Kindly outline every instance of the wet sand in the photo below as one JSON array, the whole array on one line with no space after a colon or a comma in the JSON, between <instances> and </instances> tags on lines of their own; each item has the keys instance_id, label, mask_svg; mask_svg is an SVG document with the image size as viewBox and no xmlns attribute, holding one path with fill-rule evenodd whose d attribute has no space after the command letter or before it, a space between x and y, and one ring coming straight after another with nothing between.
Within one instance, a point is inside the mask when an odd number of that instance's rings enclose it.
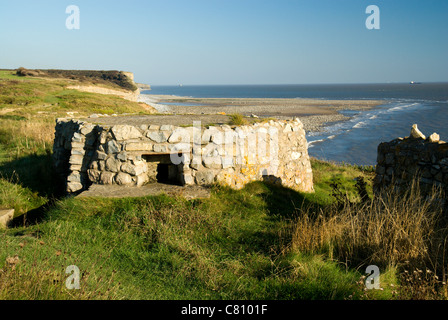
<instances>
[{"instance_id":1,"label":"wet sand","mask_svg":"<svg viewBox=\"0 0 448 320\"><path fill-rule=\"evenodd\" d=\"M330 100L308 99L256 98L196 98L165 95L142 95L146 103L154 107L162 113L190 115L207 115L212 116L217 114L222 122L222 114L228 115L238 113L248 117L287 119L299 117L304 125L306 131L320 131L324 125L333 122L348 120L350 118L337 112L341 110L368 110L385 103L384 101L376 100Z\"/></svg>"}]
</instances>

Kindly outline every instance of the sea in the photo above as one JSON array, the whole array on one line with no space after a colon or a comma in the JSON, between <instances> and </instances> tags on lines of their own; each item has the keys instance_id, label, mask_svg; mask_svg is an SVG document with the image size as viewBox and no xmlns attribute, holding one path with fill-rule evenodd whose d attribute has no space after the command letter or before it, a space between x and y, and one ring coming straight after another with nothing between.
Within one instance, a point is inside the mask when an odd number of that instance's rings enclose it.
<instances>
[{"instance_id":1,"label":"sea","mask_svg":"<svg viewBox=\"0 0 448 320\"><path fill-rule=\"evenodd\" d=\"M398 137L409 136L412 125L417 123L419 129L427 136L435 132L439 134L442 140L448 141L448 83L388 83L386 84L340 84L298 85L215 85L151 86L151 91L142 91L143 94L186 96L196 98L309 98L327 100L381 100L382 104L368 111L340 110L343 115L351 116L350 120L327 124L321 132L307 132L307 139L309 146L309 155L316 158L341 163L361 165L376 165L377 147L381 142L390 141Z\"/></svg>"}]
</instances>

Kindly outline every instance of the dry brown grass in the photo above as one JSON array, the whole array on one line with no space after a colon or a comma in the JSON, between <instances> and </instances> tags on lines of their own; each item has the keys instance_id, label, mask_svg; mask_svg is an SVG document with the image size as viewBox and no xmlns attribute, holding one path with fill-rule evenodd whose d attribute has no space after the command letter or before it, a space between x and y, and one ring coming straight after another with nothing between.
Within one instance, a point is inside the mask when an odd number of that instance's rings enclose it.
<instances>
[{"instance_id":1,"label":"dry brown grass","mask_svg":"<svg viewBox=\"0 0 448 320\"><path fill-rule=\"evenodd\" d=\"M327 253L330 257L345 262L349 265L354 267L366 264L375 264L384 266L397 265L410 265L422 268L428 265L433 269L444 272L445 266L441 269L441 263L445 258L447 248L448 232L443 216L442 195L441 191L436 189L427 197L423 197L417 184L413 184L405 194L399 194L390 191L363 205L346 203L342 208L335 205L331 206L317 214L306 212L297 218L292 244L292 250L301 252L314 253Z\"/></svg>"},{"instance_id":2,"label":"dry brown grass","mask_svg":"<svg viewBox=\"0 0 448 320\"><path fill-rule=\"evenodd\" d=\"M396 299L448 299L448 291L446 286L448 269L448 225L444 210L445 198L442 190L434 188L430 194L423 196L418 184L414 182L405 193L398 193L390 190L363 204L346 203L342 206L333 205L317 213L305 210L296 220L292 239L291 250L295 252L314 254L323 254L329 258L340 261L352 268L364 268L368 265L377 265L383 270L392 268L396 270L400 285L397 289Z\"/></svg>"}]
</instances>

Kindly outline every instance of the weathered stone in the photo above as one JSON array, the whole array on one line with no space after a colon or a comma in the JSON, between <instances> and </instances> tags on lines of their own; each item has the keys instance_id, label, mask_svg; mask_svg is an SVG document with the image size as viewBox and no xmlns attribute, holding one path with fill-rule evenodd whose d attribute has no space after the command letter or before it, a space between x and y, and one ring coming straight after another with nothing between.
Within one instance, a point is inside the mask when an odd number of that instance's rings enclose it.
<instances>
[{"instance_id":1,"label":"weathered stone","mask_svg":"<svg viewBox=\"0 0 448 320\"><path fill-rule=\"evenodd\" d=\"M203 165L207 168L215 169L219 169L223 166L222 165L221 157L217 156L219 157L204 157L203 160Z\"/></svg>"},{"instance_id":2,"label":"weathered stone","mask_svg":"<svg viewBox=\"0 0 448 320\"><path fill-rule=\"evenodd\" d=\"M181 142L190 144L189 143L191 138L189 133L186 129L182 128L178 128L170 135L167 141L170 143L177 143Z\"/></svg>"},{"instance_id":3,"label":"weathered stone","mask_svg":"<svg viewBox=\"0 0 448 320\"><path fill-rule=\"evenodd\" d=\"M68 182L67 185L67 192L72 193L78 192L79 191L83 189L83 185L79 182Z\"/></svg>"},{"instance_id":4,"label":"weathered stone","mask_svg":"<svg viewBox=\"0 0 448 320\"><path fill-rule=\"evenodd\" d=\"M182 176L182 183L185 185L193 185L195 181L191 174L185 174L183 175Z\"/></svg>"},{"instance_id":5,"label":"weathered stone","mask_svg":"<svg viewBox=\"0 0 448 320\"><path fill-rule=\"evenodd\" d=\"M137 176L147 171L146 163L142 162L138 165L134 165L128 162L121 166L121 171L130 174L134 176Z\"/></svg>"},{"instance_id":6,"label":"weathered stone","mask_svg":"<svg viewBox=\"0 0 448 320\"><path fill-rule=\"evenodd\" d=\"M129 185L133 183L132 179L131 175L130 175L126 173L120 172L116 175L115 179L116 183L120 185Z\"/></svg>"},{"instance_id":7,"label":"weathered stone","mask_svg":"<svg viewBox=\"0 0 448 320\"><path fill-rule=\"evenodd\" d=\"M143 173L135 177L132 178L135 179L135 183L137 186L141 186L148 182L149 178L147 174Z\"/></svg>"},{"instance_id":8,"label":"weathered stone","mask_svg":"<svg viewBox=\"0 0 448 320\"><path fill-rule=\"evenodd\" d=\"M67 181L72 182L81 182L81 176L79 172L73 172L68 176Z\"/></svg>"},{"instance_id":9,"label":"weathered stone","mask_svg":"<svg viewBox=\"0 0 448 320\"><path fill-rule=\"evenodd\" d=\"M426 139L425 135L419 130L417 124L414 124L412 127L410 135L411 138L416 139Z\"/></svg>"},{"instance_id":10,"label":"weathered stone","mask_svg":"<svg viewBox=\"0 0 448 320\"><path fill-rule=\"evenodd\" d=\"M103 152L99 151L96 151L96 158L100 160L105 160L107 158L107 154Z\"/></svg>"},{"instance_id":11,"label":"weathered stone","mask_svg":"<svg viewBox=\"0 0 448 320\"><path fill-rule=\"evenodd\" d=\"M94 126L90 124L86 124L88 125L84 126L80 129L80 133L85 136L86 136L92 132L94 128Z\"/></svg>"},{"instance_id":12,"label":"weathered stone","mask_svg":"<svg viewBox=\"0 0 448 320\"><path fill-rule=\"evenodd\" d=\"M206 170L202 171L198 171L195 176L195 182L200 185L209 185L213 183L214 182L215 174L213 173L214 172L209 170Z\"/></svg>"},{"instance_id":13,"label":"weathered stone","mask_svg":"<svg viewBox=\"0 0 448 320\"><path fill-rule=\"evenodd\" d=\"M386 165L390 165L394 163L394 161L395 157L393 153L388 153L387 155L386 153L385 161Z\"/></svg>"},{"instance_id":14,"label":"weathered stone","mask_svg":"<svg viewBox=\"0 0 448 320\"><path fill-rule=\"evenodd\" d=\"M90 181L95 183L95 182L99 181L101 173L101 171L93 169L89 169L87 172L88 174L88 178Z\"/></svg>"},{"instance_id":15,"label":"weathered stone","mask_svg":"<svg viewBox=\"0 0 448 320\"><path fill-rule=\"evenodd\" d=\"M167 140L169 136L166 132L160 131L149 131L146 136L155 142L160 143L167 142Z\"/></svg>"},{"instance_id":16,"label":"weathered stone","mask_svg":"<svg viewBox=\"0 0 448 320\"><path fill-rule=\"evenodd\" d=\"M116 173L105 171L102 171L99 179L98 182L100 184L106 185L110 185L114 183L114 178L116 174Z\"/></svg>"},{"instance_id":17,"label":"weathered stone","mask_svg":"<svg viewBox=\"0 0 448 320\"><path fill-rule=\"evenodd\" d=\"M81 149L72 149L72 155L83 155L85 154L85 150Z\"/></svg>"},{"instance_id":18,"label":"weathered stone","mask_svg":"<svg viewBox=\"0 0 448 320\"><path fill-rule=\"evenodd\" d=\"M433 133L433 134L429 136L429 142L434 143L439 142L440 138L440 137L437 133Z\"/></svg>"},{"instance_id":19,"label":"weathered stone","mask_svg":"<svg viewBox=\"0 0 448 320\"><path fill-rule=\"evenodd\" d=\"M126 151L151 151L153 147L153 146L151 143L147 142L130 142L132 143L127 143L125 147Z\"/></svg>"},{"instance_id":20,"label":"weathered stone","mask_svg":"<svg viewBox=\"0 0 448 320\"><path fill-rule=\"evenodd\" d=\"M112 154L117 153L121 151L120 149L121 149L117 142L115 140L111 140L107 143L106 148L107 155L108 154Z\"/></svg>"},{"instance_id":21,"label":"weathered stone","mask_svg":"<svg viewBox=\"0 0 448 320\"><path fill-rule=\"evenodd\" d=\"M72 140L72 142L82 142L84 137L84 136L77 132L76 131L73 135Z\"/></svg>"},{"instance_id":22,"label":"weathered stone","mask_svg":"<svg viewBox=\"0 0 448 320\"><path fill-rule=\"evenodd\" d=\"M187 143L178 143L176 144L170 145L169 147L171 151L175 151L188 152L190 151L191 145Z\"/></svg>"},{"instance_id":23,"label":"weathered stone","mask_svg":"<svg viewBox=\"0 0 448 320\"><path fill-rule=\"evenodd\" d=\"M0 209L0 229L3 229L8 227L9 222L13 219L15 210L13 209Z\"/></svg>"},{"instance_id":24,"label":"weathered stone","mask_svg":"<svg viewBox=\"0 0 448 320\"><path fill-rule=\"evenodd\" d=\"M174 126L172 125L162 125L160 128L161 131L172 131L174 130Z\"/></svg>"},{"instance_id":25,"label":"weathered stone","mask_svg":"<svg viewBox=\"0 0 448 320\"><path fill-rule=\"evenodd\" d=\"M122 161L126 161L127 159L127 153L124 151L120 152L117 156L117 160L118 159Z\"/></svg>"},{"instance_id":26,"label":"weathered stone","mask_svg":"<svg viewBox=\"0 0 448 320\"><path fill-rule=\"evenodd\" d=\"M121 161L112 157L109 157L106 161L106 170L112 172L119 172L121 164Z\"/></svg>"},{"instance_id":27,"label":"weathered stone","mask_svg":"<svg viewBox=\"0 0 448 320\"><path fill-rule=\"evenodd\" d=\"M127 125L116 125L111 128L111 130L116 140L121 140L134 139L142 137L141 133L138 129L133 126Z\"/></svg>"},{"instance_id":28,"label":"weathered stone","mask_svg":"<svg viewBox=\"0 0 448 320\"><path fill-rule=\"evenodd\" d=\"M69 163L71 164L75 164L75 165L77 164L81 165L83 162L83 156L81 155L72 155L70 158Z\"/></svg>"},{"instance_id":29,"label":"weathered stone","mask_svg":"<svg viewBox=\"0 0 448 320\"><path fill-rule=\"evenodd\" d=\"M154 144L153 149L154 152L166 153L168 150L167 146L166 145Z\"/></svg>"}]
</instances>

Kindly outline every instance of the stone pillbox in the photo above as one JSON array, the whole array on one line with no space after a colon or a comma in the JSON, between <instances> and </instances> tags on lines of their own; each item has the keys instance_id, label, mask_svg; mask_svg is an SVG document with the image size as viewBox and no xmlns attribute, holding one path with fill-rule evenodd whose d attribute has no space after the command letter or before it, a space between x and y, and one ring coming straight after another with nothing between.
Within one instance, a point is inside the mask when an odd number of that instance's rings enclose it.
<instances>
[{"instance_id":1,"label":"stone pillbox","mask_svg":"<svg viewBox=\"0 0 448 320\"><path fill-rule=\"evenodd\" d=\"M80 120L70 119L58 119L56 123L53 156L56 169L64 181L67 193L76 193L87 189L92 184L135 186L156 182L181 185L207 185L218 183L239 189L249 182L257 180L267 181L288 187L298 191L313 192L313 178L303 126L299 119L262 122L240 126L218 125L205 127L197 126L176 126L171 124L157 123L157 117L153 117L145 123L136 125L126 124L126 119L119 119L121 124L95 124Z\"/></svg>"}]
</instances>

